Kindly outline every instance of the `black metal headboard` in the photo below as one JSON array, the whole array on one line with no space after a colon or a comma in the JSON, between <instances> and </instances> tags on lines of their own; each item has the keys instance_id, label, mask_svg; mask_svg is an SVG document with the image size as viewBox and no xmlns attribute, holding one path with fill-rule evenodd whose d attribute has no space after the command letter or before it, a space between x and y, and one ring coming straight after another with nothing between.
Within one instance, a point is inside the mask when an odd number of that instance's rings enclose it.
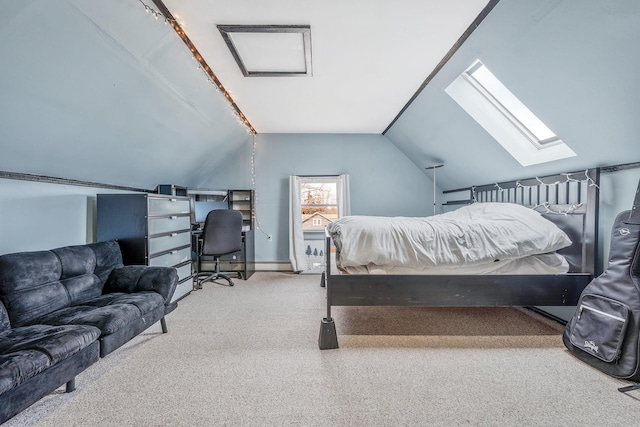
<instances>
[{"instance_id":1,"label":"black metal headboard","mask_svg":"<svg viewBox=\"0 0 640 427\"><path fill-rule=\"evenodd\" d=\"M596 275L600 272L596 271L597 259L598 215L600 170L596 168L583 171L506 182L472 187L470 193L470 202L496 202L515 203L534 208L565 231L572 241L572 245L559 251L567 260L570 266L570 272L581 272Z\"/></svg>"}]
</instances>

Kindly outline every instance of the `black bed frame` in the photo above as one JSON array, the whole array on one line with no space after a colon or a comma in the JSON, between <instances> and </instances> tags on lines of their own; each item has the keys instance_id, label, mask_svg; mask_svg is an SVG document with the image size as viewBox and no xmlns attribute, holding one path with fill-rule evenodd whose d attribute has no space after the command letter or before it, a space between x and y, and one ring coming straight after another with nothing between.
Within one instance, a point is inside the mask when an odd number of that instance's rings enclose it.
<instances>
[{"instance_id":1,"label":"black bed frame","mask_svg":"<svg viewBox=\"0 0 640 427\"><path fill-rule=\"evenodd\" d=\"M468 189L470 193L469 202L509 202L534 207L566 232L574 244L558 252L569 261L570 269L568 274L536 275L423 275L349 274L335 273L331 254L333 245L330 236L325 231L325 269L320 283L327 288L327 312L321 323L319 342L320 349L338 349L337 335L334 320L331 315L331 306L575 306L582 291L596 274L598 225L599 187L600 169L590 169L585 171L472 187Z\"/></svg>"}]
</instances>

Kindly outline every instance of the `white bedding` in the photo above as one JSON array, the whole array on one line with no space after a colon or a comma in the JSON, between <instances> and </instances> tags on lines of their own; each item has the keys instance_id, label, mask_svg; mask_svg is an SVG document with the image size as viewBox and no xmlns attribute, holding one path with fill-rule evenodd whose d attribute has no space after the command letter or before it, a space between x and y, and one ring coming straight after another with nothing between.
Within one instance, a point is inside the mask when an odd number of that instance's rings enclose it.
<instances>
[{"instance_id":1,"label":"white bedding","mask_svg":"<svg viewBox=\"0 0 640 427\"><path fill-rule=\"evenodd\" d=\"M572 243L567 235L553 223L534 210L516 204L506 203L476 203L445 214L422 218L350 216L340 218L329 225L328 230L334 240L338 253L336 259L337 267L343 271L353 273L401 273L420 271L431 274L498 274L511 273L516 266L520 274L563 273L569 270L566 261L554 252Z\"/></svg>"}]
</instances>

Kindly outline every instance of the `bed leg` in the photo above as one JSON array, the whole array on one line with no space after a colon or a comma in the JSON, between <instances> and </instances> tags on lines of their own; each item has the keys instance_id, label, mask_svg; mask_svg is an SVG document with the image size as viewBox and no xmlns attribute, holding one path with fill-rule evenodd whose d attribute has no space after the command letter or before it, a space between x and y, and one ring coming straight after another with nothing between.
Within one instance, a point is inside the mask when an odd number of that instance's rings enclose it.
<instances>
[{"instance_id":1,"label":"bed leg","mask_svg":"<svg viewBox=\"0 0 640 427\"><path fill-rule=\"evenodd\" d=\"M333 318L322 318L321 325L318 343L321 350L330 349L334 349L338 348L338 344L336 331L335 324Z\"/></svg>"}]
</instances>

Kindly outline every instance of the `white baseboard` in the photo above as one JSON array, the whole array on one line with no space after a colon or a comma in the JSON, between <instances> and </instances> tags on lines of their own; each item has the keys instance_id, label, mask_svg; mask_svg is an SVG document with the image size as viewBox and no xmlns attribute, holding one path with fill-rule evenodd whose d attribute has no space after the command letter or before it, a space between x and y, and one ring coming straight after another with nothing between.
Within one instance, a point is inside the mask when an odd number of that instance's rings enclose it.
<instances>
[{"instance_id":1,"label":"white baseboard","mask_svg":"<svg viewBox=\"0 0 640 427\"><path fill-rule=\"evenodd\" d=\"M290 261L255 261L255 271L278 271L293 272L292 267ZM215 271L215 263L211 261L202 261L202 271Z\"/></svg>"},{"instance_id":2,"label":"white baseboard","mask_svg":"<svg viewBox=\"0 0 640 427\"><path fill-rule=\"evenodd\" d=\"M255 261L255 271L280 271L293 272L292 267L290 261Z\"/></svg>"}]
</instances>

